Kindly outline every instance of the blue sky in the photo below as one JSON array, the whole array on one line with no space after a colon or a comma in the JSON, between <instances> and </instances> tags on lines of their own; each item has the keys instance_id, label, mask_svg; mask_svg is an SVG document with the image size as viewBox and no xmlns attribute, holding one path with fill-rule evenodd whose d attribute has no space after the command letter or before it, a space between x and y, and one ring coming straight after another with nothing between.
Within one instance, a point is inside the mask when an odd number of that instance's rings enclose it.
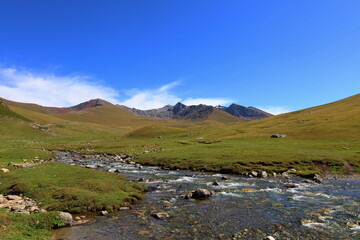
<instances>
[{"instance_id":1,"label":"blue sky","mask_svg":"<svg viewBox=\"0 0 360 240\"><path fill-rule=\"evenodd\" d=\"M360 81L360 1L304 0L283 1L255 0L244 1L234 0L221 1L207 0L152 0L105 1L91 0L1 0L0 8L0 96L12 100L56 106L69 106L96 97L138 108L153 108L182 101L188 104L228 104L232 102L247 106L255 106L276 113L300 109L330 102L359 93Z\"/></svg>"}]
</instances>

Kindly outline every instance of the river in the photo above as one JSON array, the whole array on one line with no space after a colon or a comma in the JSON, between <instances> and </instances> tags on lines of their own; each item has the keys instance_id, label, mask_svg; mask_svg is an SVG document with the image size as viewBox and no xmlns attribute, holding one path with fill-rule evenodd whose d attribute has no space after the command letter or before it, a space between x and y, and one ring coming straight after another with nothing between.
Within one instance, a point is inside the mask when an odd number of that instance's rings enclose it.
<instances>
[{"instance_id":1,"label":"river","mask_svg":"<svg viewBox=\"0 0 360 240\"><path fill-rule=\"evenodd\" d=\"M116 171L131 181L136 181L141 178L149 182L143 182L149 189L142 201L133 205L131 209L119 211L105 216L96 216L93 223L62 229L56 232L56 239L72 240L87 239L111 240L120 239L128 240L155 239L167 240L188 239L198 240L211 239L262 239L267 236L272 236L276 239L360 239L360 181L354 180L325 180L320 184L299 178L274 177L270 178L247 178L235 175L177 170L162 170L157 167L145 166L141 169L133 164L122 163L114 161L112 157L92 158L88 156L84 158L77 154L65 152L56 152L57 160L64 163L90 167L105 171ZM180 196L198 188L206 188L217 193L210 198L205 200L186 200ZM154 218L153 213L165 212L170 216L162 219Z\"/></svg>"}]
</instances>

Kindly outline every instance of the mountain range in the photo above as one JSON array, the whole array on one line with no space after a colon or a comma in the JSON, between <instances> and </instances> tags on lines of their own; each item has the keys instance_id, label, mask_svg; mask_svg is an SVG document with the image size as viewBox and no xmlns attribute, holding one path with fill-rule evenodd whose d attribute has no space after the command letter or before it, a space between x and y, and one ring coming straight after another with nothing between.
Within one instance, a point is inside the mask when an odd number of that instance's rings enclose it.
<instances>
[{"instance_id":1,"label":"mountain range","mask_svg":"<svg viewBox=\"0 0 360 240\"><path fill-rule=\"evenodd\" d=\"M173 106L171 105L167 105L161 108L148 110L140 110L135 108L131 108L121 105L116 105L101 99L94 99L69 107L48 107L35 104L21 103L3 99L3 100L7 105L46 114L66 114L103 106L111 107L113 111L119 112L124 110L134 115L141 116L149 118L162 119L191 120L222 119L220 120L226 122L236 121L240 119L245 120L256 120L271 116L271 114L253 107L246 107L236 104L232 104L228 107L220 106L215 107L201 104L197 105L186 106L180 102Z\"/></svg>"},{"instance_id":2,"label":"mountain range","mask_svg":"<svg viewBox=\"0 0 360 240\"><path fill-rule=\"evenodd\" d=\"M195 105L187 106L179 102L175 106L167 105L161 108L148 110L140 110L135 108L131 108L124 106L120 106L130 112L137 115L142 116L151 117L149 118L172 119L191 120L206 119L211 113L219 113L219 111L222 111L236 117L246 120L255 120L271 116L273 115L271 114L256 108L252 107L246 107L236 104L232 104L228 107L220 106L215 107L201 104L199 105Z\"/></svg>"}]
</instances>

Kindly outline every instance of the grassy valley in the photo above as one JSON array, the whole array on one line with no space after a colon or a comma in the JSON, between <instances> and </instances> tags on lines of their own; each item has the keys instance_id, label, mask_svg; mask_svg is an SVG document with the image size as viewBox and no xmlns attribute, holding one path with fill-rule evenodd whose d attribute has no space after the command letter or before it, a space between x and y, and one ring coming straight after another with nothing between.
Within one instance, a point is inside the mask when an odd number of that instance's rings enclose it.
<instances>
[{"instance_id":1,"label":"grassy valley","mask_svg":"<svg viewBox=\"0 0 360 240\"><path fill-rule=\"evenodd\" d=\"M115 105L109 104L61 113L46 110L39 105L17 103L6 101L0 105L0 167L9 169L10 173L0 173L0 192L4 194L11 193L22 193L40 202L44 208L53 211L69 211L73 213L115 209L129 201L140 199L143 189L142 185L131 183L116 175L52 162L25 168L8 167L8 163L35 162L52 158L52 150L71 150L88 154L106 153L111 154L132 154L139 163L154 165L164 165L174 168L202 170L241 174L254 170L263 170L280 173L294 167L297 175L306 176L316 173L327 174L360 174L360 168L360 94L342 100L324 105L289 113L252 121L240 120L221 111L214 111L201 121L169 120L152 119L134 115ZM32 216L14 216L1 210L0 217L5 223L0 238L15 239L46 239L49 235L46 229L52 228L56 219L51 212L43 215L47 222L39 227L41 234L28 225L35 221ZM286 138L269 138L273 134L287 134Z\"/></svg>"}]
</instances>

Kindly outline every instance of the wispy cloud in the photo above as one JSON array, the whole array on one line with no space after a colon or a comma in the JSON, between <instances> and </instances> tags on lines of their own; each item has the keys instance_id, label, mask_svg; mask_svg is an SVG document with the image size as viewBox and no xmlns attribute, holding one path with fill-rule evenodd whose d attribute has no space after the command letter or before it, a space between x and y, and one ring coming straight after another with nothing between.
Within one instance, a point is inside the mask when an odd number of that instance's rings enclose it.
<instances>
[{"instance_id":1,"label":"wispy cloud","mask_svg":"<svg viewBox=\"0 0 360 240\"><path fill-rule=\"evenodd\" d=\"M175 104L181 100L181 99L169 91L180 83L176 81L169 84L162 86L158 89L136 90L138 89L127 91L127 95L131 97L119 103L126 106L144 110L147 109L160 108L168 104Z\"/></svg>"},{"instance_id":2,"label":"wispy cloud","mask_svg":"<svg viewBox=\"0 0 360 240\"><path fill-rule=\"evenodd\" d=\"M59 76L52 74L36 73L32 71L25 70L21 70L14 68L0 68L0 96L7 99L22 102L35 103L47 106L55 106L59 107L75 105L93 98L100 98L112 102L117 102L118 93L114 89L102 86L103 85L92 82L90 77L81 75Z\"/></svg>"},{"instance_id":3,"label":"wispy cloud","mask_svg":"<svg viewBox=\"0 0 360 240\"><path fill-rule=\"evenodd\" d=\"M181 81L175 81L154 89L141 89L125 90L123 96L119 96L119 91L98 83L90 76L80 75L72 75L62 76L49 73L41 73L30 70L25 70L17 68L4 68L0 66L0 97L19 102L34 103L46 106L63 107L71 106L96 98L100 98L116 104L120 104L144 110L156 108L160 108L168 104L174 105L178 102L182 102L187 105L192 105L203 104L216 106L217 105L226 105L232 101L225 98L181 98L173 91L175 87L179 85Z\"/></svg>"},{"instance_id":4,"label":"wispy cloud","mask_svg":"<svg viewBox=\"0 0 360 240\"><path fill-rule=\"evenodd\" d=\"M259 107L255 107L257 108L272 114L276 115L289 112L293 111L289 108L285 106L257 106Z\"/></svg>"},{"instance_id":5,"label":"wispy cloud","mask_svg":"<svg viewBox=\"0 0 360 240\"><path fill-rule=\"evenodd\" d=\"M195 105L199 104L212 105L214 106L219 105L224 105L232 102L228 99L222 98L189 98L183 99L177 96L173 93L171 91L173 88L180 84L179 80L171 83L164 85L156 89L138 90L133 90L127 91L127 95L131 96L130 98L123 101L120 104L130 107L145 110L147 109L160 108L168 104L174 105L178 102L182 102L186 105Z\"/></svg>"}]
</instances>

